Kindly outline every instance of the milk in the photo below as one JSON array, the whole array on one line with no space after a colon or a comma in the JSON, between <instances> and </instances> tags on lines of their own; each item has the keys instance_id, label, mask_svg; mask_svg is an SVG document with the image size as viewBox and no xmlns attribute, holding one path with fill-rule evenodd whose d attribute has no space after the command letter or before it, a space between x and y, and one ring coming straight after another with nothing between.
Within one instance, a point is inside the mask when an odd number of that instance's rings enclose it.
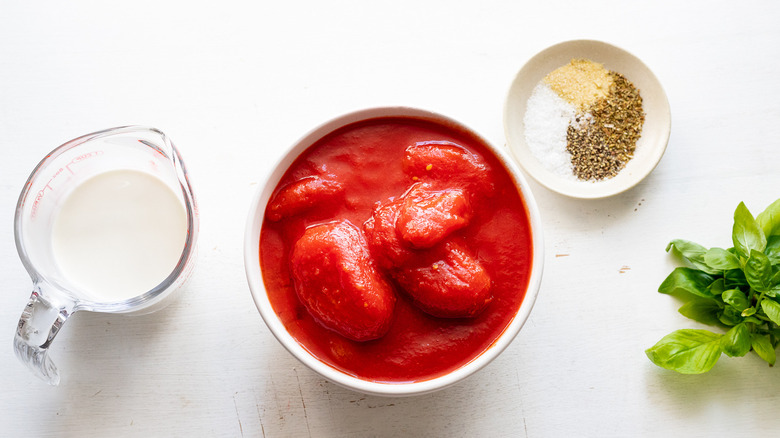
<instances>
[{"instance_id":1,"label":"milk","mask_svg":"<svg viewBox=\"0 0 780 438\"><path fill-rule=\"evenodd\" d=\"M184 248L187 232L187 217L184 205L167 185L153 175L133 170L116 170L97 175L78 185L65 200L54 220L52 235L52 243L55 260L66 279L93 300L101 302L119 301L137 296L157 286L170 274L177 264Z\"/></svg>"}]
</instances>

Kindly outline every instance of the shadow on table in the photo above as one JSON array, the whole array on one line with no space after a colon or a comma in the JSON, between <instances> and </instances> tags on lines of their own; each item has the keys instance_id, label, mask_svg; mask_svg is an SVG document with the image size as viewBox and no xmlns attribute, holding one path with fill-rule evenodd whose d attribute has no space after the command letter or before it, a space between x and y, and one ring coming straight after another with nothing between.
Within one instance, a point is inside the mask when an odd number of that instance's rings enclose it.
<instances>
[{"instance_id":1,"label":"shadow on table","mask_svg":"<svg viewBox=\"0 0 780 438\"><path fill-rule=\"evenodd\" d=\"M595 199L582 199L570 197L553 192L532 180L529 183L540 210L543 222L546 226L561 220L575 221L578 227L585 229L602 226L625 219L641 210L642 204L647 202L653 191L653 186L661 182L652 174L636 186L622 193L605 198Z\"/></svg>"},{"instance_id":2,"label":"shadow on table","mask_svg":"<svg viewBox=\"0 0 780 438\"><path fill-rule=\"evenodd\" d=\"M780 426L780 419L775 415L777 395L780 391L780 381L777 374L778 370L770 367L752 352L742 358L732 358L722 355L718 362L710 372L699 375L684 375L660 368L652 367L645 377L646 381L647 396L654 408L665 410L667 415L673 416L678 421L692 426L709 424L737 426L742 423L746 427L755 422L759 422L776 427Z\"/></svg>"},{"instance_id":3,"label":"shadow on table","mask_svg":"<svg viewBox=\"0 0 780 438\"><path fill-rule=\"evenodd\" d=\"M490 367L453 386L431 394L409 397L381 397L360 394L328 382L303 366L297 365L296 375L297 385L277 382L272 394L266 394L261 419L263 431L268 436L286 435L339 436L480 436L487 423L491 432L503 436L517 436L524 428L524 418L516 396L518 386L508 382L507 376L498 376L494 373L508 372L503 368Z\"/></svg>"},{"instance_id":4,"label":"shadow on table","mask_svg":"<svg viewBox=\"0 0 780 438\"><path fill-rule=\"evenodd\" d=\"M34 387L35 391L45 391L50 393L40 407L40 412L48 414L35 421L52 422L42 425L43 430L57 430L60 436L106 436L112 433L129 431L128 427L158 423L162 426L161 433L165 434L166 427L175 427L175 421L168 424L163 421L171 411L171 405L176 406L182 390L194 386L193 380L202 378L203 373L197 366L175 369L173 364L189 364L181 355L183 350L167 351L165 346L174 345L186 348L188 332L186 327L177 326L186 316L180 315L188 310L184 307L174 304L153 314L134 316L78 312L71 317L53 344L52 357L59 369L61 377L60 386L53 388Z\"/></svg>"}]
</instances>

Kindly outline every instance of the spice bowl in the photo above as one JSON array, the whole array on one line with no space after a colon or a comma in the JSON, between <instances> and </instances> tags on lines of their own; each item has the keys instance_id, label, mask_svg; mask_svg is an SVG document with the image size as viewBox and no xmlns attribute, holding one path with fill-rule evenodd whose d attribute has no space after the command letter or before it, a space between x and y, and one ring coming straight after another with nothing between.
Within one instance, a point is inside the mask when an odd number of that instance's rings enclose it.
<instances>
[{"instance_id":1,"label":"spice bowl","mask_svg":"<svg viewBox=\"0 0 780 438\"><path fill-rule=\"evenodd\" d=\"M624 50L603 42L591 40L574 40L557 44L542 51L530 59L519 71L511 84L504 107L504 127L508 150L519 166L535 180L552 191L575 198L592 199L608 197L631 189L652 172L664 154L670 134L671 118L668 100L662 86L650 69L639 58ZM576 59L584 59L603 65L603 69L623 75L638 91L641 98L644 117L641 133L632 156L614 176L598 180L580 180L573 174L563 174L559 171L554 171L550 162L543 162L548 157L541 157L532 150L526 130L526 114L529 107L528 103L536 86L552 72ZM556 160L570 159L564 143Z\"/></svg>"}]
</instances>

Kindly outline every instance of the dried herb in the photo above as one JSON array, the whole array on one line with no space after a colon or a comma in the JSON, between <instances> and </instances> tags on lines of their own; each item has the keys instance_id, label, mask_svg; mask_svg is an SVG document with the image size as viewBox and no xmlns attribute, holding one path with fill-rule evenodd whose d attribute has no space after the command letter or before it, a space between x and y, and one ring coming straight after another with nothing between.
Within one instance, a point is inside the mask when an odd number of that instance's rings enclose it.
<instances>
[{"instance_id":1,"label":"dried herb","mask_svg":"<svg viewBox=\"0 0 780 438\"><path fill-rule=\"evenodd\" d=\"M638 89L621 74L609 71L613 81L607 97L596 101L587 109L585 115L579 117L567 128L567 149L571 155L574 173L580 180L600 180L615 176L633 156L637 141L640 137L645 117L642 107L642 99Z\"/></svg>"}]
</instances>

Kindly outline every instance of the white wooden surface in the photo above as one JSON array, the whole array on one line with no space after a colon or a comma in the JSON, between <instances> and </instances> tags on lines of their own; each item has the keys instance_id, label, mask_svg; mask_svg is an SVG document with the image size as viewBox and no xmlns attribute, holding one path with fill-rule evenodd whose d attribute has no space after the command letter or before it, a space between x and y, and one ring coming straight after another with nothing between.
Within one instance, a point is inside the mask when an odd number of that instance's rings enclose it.
<instances>
[{"instance_id":1,"label":"white wooden surface","mask_svg":"<svg viewBox=\"0 0 780 438\"><path fill-rule=\"evenodd\" d=\"M642 352L673 329L697 326L675 312L680 303L655 291L676 262L663 251L669 239L683 237L710 246L729 245L732 212L740 200L756 213L780 196L777 127L780 123L780 4L768 2L483 1L302 2L4 1L0 4L0 268L0 331L5 347L0 350L0 436L530 436L680 436L770 435L779 428L780 370L768 368L758 358L722 359L710 374L684 377L654 367ZM553 43L576 38L602 39L635 53L653 69L667 91L674 119L668 151L655 172L634 190L606 200L582 201L565 198L531 183L544 219L547 257L542 290L529 322L508 350L487 368L453 388L422 397L393 399L363 396L334 386L297 363L269 333L252 303L242 264L243 227L250 199L284 149L310 128L340 113L371 106L401 104L439 111L470 125L495 144L503 144L502 101L513 75L530 56ZM49 387L34 378L14 357L10 340L29 293L29 279L17 257L12 235L13 207L28 173L49 150L78 135L123 124L149 124L167 132L182 151L191 173L202 216L199 266L182 299L157 314L137 318L77 313L58 336L52 352L64 376L60 387Z\"/></svg>"}]
</instances>

